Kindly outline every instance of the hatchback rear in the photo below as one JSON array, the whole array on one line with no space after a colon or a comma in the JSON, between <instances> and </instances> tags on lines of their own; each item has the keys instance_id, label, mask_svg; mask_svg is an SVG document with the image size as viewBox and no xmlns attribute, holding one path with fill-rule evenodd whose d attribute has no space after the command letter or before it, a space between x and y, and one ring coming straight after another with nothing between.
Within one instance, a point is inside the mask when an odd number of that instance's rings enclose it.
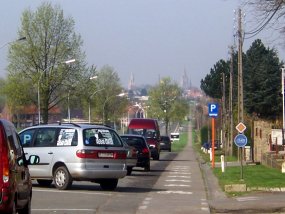
<instances>
[{"instance_id":1,"label":"hatchback rear","mask_svg":"<svg viewBox=\"0 0 285 214\"><path fill-rule=\"evenodd\" d=\"M28 167L28 164L36 164L39 160L37 156L31 156L27 161L26 159L23 150L19 141L19 137L12 123L4 119L0 119L0 191L0 213L16 213L27 214L31 213L32 185Z\"/></svg>"},{"instance_id":2,"label":"hatchback rear","mask_svg":"<svg viewBox=\"0 0 285 214\"><path fill-rule=\"evenodd\" d=\"M172 144L171 146L171 141L169 136L161 136L160 146L161 150L166 150L170 152L171 152L171 148Z\"/></svg>"},{"instance_id":3,"label":"hatchback rear","mask_svg":"<svg viewBox=\"0 0 285 214\"><path fill-rule=\"evenodd\" d=\"M145 171L150 171L150 164L151 152L147 143L144 137L140 135L137 135L125 134L120 136L122 140L126 142L128 145L136 148L138 152L137 153L137 162L136 166L139 167L143 167Z\"/></svg>"},{"instance_id":4,"label":"hatchback rear","mask_svg":"<svg viewBox=\"0 0 285 214\"><path fill-rule=\"evenodd\" d=\"M40 185L49 186L53 181L56 188L63 190L67 189L71 186L73 181L89 181L99 183L103 190L112 190L117 187L118 179L125 177L127 172L126 165L126 150L120 138L115 130L105 126L85 124L50 124L31 127L20 132L20 136L22 141L25 153L28 154L32 153L40 156L40 165L30 167L30 171L32 178L37 180Z\"/></svg>"}]
</instances>

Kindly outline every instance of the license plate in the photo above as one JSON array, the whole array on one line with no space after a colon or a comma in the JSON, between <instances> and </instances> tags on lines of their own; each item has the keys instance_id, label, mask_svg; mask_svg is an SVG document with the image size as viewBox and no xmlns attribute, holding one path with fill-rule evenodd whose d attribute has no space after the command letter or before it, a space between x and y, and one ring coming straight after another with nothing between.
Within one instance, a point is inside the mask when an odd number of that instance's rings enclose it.
<instances>
[{"instance_id":1,"label":"license plate","mask_svg":"<svg viewBox=\"0 0 285 214\"><path fill-rule=\"evenodd\" d=\"M114 157L113 153L107 152L109 153L99 152L98 155L99 158L113 158Z\"/></svg>"}]
</instances>

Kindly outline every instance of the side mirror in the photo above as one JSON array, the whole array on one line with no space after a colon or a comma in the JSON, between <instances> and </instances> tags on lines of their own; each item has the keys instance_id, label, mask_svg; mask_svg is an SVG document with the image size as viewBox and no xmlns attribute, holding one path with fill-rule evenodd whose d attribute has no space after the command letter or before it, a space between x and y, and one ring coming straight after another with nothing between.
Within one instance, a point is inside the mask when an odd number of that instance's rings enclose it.
<instances>
[{"instance_id":1,"label":"side mirror","mask_svg":"<svg viewBox=\"0 0 285 214\"><path fill-rule=\"evenodd\" d=\"M34 165L39 163L40 161L40 157L37 155L31 155L30 157L29 155L28 164L29 165Z\"/></svg>"}]
</instances>

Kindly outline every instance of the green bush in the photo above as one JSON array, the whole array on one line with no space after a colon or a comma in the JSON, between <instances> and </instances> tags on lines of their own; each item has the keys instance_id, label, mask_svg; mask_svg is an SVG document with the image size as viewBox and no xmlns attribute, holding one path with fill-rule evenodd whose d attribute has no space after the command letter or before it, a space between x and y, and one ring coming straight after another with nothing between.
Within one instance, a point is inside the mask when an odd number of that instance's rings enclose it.
<instances>
[{"instance_id":1,"label":"green bush","mask_svg":"<svg viewBox=\"0 0 285 214\"><path fill-rule=\"evenodd\" d=\"M200 133L201 145L205 142L209 141L208 140L208 127L207 126L203 126L201 129Z\"/></svg>"}]
</instances>

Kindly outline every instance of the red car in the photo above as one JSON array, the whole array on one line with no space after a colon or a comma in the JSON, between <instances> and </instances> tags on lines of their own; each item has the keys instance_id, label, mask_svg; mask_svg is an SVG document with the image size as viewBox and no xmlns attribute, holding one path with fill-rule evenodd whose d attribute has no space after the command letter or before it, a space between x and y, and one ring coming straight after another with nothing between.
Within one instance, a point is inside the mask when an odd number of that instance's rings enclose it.
<instances>
[{"instance_id":1,"label":"red car","mask_svg":"<svg viewBox=\"0 0 285 214\"><path fill-rule=\"evenodd\" d=\"M23 214L31 214L32 185L28 167L29 164L34 164L39 163L39 157L34 155L30 155L29 160L26 160L18 135L14 126L11 122L3 119L0 119L0 184L1 193L0 194L0 214L12 214L16 213Z\"/></svg>"},{"instance_id":2,"label":"red car","mask_svg":"<svg viewBox=\"0 0 285 214\"><path fill-rule=\"evenodd\" d=\"M146 140L149 146L153 160L159 160L160 156L160 143L161 139L160 134L160 130L157 119L145 118L133 118L130 122L128 126L128 134L142 135Z\"/></svg>"}]
</instances>

